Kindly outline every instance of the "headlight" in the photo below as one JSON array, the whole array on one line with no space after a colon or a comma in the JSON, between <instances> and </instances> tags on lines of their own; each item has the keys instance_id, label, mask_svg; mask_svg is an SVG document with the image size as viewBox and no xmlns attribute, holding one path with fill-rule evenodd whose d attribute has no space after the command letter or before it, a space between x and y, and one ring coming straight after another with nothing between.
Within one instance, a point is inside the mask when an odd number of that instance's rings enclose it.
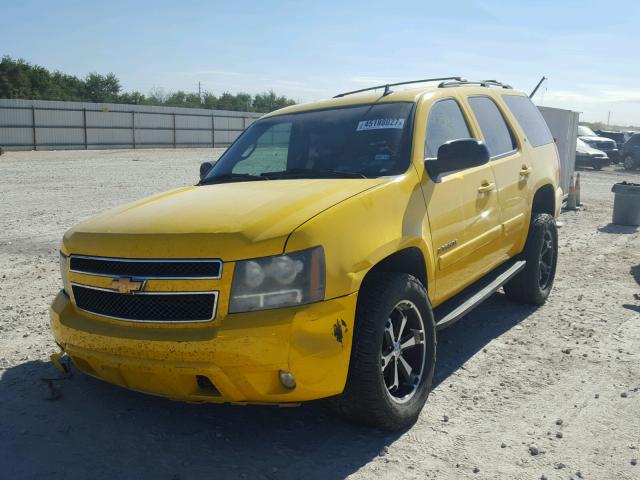
<instances>
[{"instance_id":1,"label":"headlight","mask_svg":"<svg viewBox=\"0 0 640 480\"><path fill-rule=\"evenodd\" d=\"M60 262L60 272L62 284L65 291L69 296L70 290L69 292L68 269L68 257L61 252L59 252Z\"/></svg>"},{"instance_id":2,"label":"headlight","mask_svg":"<svg viewBox=\"0 0 640 480\"><path fill-rule=\"evenodd\" d=\"M322 247L316 247L301 252L236 262L234 273L229 308L229 312L233 313L286 307L300 305L324 300L325 278L325 270L324 253Z\"/></svg>"}]
</instances>

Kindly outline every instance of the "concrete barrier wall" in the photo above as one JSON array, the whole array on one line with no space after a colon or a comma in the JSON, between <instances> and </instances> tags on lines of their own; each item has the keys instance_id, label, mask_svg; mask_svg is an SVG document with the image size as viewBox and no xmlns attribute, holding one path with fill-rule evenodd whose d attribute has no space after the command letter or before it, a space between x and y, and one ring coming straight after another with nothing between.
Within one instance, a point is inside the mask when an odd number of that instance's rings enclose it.
<instances>
[{"instance_id":1,"label":"concrete barrier wall","mask_svg":"<svg viewBox=\"0 0 640 480\"><path fill-rule=\"evenodd\" d=\"M7 150L43 150L132 148L221 147L227 146L235 140L243 130L259 117L261 113L169 107L117 104L101 104L81 102L0 99L0 146Z\"/></svg>"}]
</instances>

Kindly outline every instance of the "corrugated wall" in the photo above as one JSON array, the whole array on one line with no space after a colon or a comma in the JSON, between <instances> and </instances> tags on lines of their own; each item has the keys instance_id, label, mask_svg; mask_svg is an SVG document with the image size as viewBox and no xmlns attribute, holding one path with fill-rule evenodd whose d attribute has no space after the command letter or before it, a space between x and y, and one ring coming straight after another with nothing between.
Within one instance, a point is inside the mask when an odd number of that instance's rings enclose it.
<instances>
[{"instance_id":1,"label":"corrugated wall","mask_svg":"<svg viewBox=\"0 0 640 480\"><path fill-rule=\"evenodd\" d=\"M140 148L211 147L226 146L233 142L242 131L262 114L257 113L172 107L164 107L118 104L100 104L81 102L0 99L0 146L7 150L95 149L128 148Z\"/></svg>"},{"instance_id":2,"label":"corrugated wall","mask_svg":"<svg viewBox=\"0 0 640 480\"><path fill-rule=\"evenodd\" d=\"M579 121L579 113L573 111L549 107L538 106L538 108L545 120L555 140L560 159L560 185L565 195L568 193L570 184L575 171L576 144L577 140L577 132Z\"/></svg>"}]
</instances>

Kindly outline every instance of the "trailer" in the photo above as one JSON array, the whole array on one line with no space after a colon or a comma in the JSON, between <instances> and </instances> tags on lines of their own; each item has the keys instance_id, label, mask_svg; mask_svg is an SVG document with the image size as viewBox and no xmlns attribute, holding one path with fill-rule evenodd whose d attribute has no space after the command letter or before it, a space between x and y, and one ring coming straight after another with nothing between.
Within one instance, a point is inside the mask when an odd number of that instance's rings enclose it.
<instances>
[{"instance_id":1,"label":"trailer","mask_svg":"<svg viewBox=\"0 0 640 480\"><path fill-rule=\"evenodd\" d=\"M557 147L560 159L560 185L565 195L568 193L570 184L575 171L575 164L577 133L579 122L579 112L556 108L539 106L538 108L546 122L551 132Z\"/></svg>"}]
</instances>

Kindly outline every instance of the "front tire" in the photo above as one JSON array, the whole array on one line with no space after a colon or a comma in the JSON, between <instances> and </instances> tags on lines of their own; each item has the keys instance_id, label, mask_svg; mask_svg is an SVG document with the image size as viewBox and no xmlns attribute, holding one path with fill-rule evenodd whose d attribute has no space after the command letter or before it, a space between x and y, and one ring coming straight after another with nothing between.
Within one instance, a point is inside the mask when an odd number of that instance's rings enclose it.
<instances>
[{"instance_id":1,"label":"front tire","mask_svg":"<svg viewBox=\"0 0 640 480\"><path fill-rule=\"evenodd\" d=\"M356 323L349 372L344 392L331 400L331 404L338 413L347 419L389 431L405 428L416 421L429 395L435 367L436 341L435 322L431 306L425 289L417 279L410 275L393 272L371 273L360 292L356 314Z\"/></svg>"},{"instance_id":2,"label":"front tire","mask_svg":"<svg viewBox=\"0 0 640 480\"><path fill-rule=\"evenodd\" d=\"M554 217L548 214L539 214L533 213L525 249L520 257L526 261L526 267L504 286L505 293L511 299L523 303L537 305L544 304L552 288L556 272L558 249L558 239L557 228Z\"/></svg>"}]
</instances>

